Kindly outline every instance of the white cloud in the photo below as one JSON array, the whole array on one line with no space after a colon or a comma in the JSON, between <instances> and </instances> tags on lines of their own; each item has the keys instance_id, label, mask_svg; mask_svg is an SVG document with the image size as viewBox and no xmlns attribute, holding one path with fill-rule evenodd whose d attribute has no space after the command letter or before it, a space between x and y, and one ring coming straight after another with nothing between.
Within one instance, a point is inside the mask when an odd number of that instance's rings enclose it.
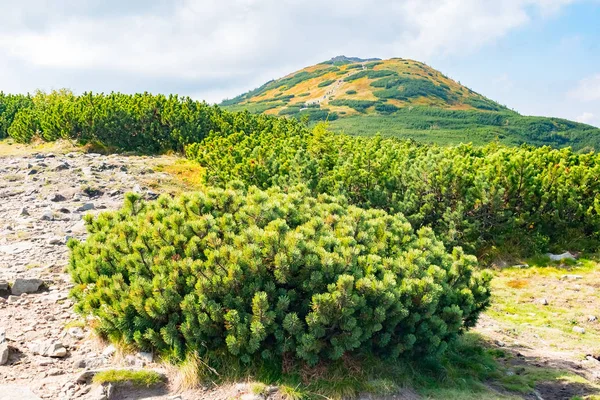
<instances>
[{"instance_id":1,"label":"white cloud","mask_svg":"<svg viewBox=\"0 0 600 400\"><path fill-rule=\"evenodd\" d=\"M586 102L588 102L600 100L600 74L595 75L581 80L575 88L568 94L571 99Z\"/></svg>"},{"instance_id":2,"label":"white cloud","mask_svg":"<svg viewBox=\"0 0 600 400\"><path fill-rule=\"evenodd\" d=\"M20 75L24 65L39 72L10 82L24 90L76 82L69 76L75 72L107 71L119 75L119 79L174 80L193 81L197 85L186 94L206 92L235 94L293 70L340 54L369 57L406 57L426 61L433 56L461 54L474 51L539 17L550 15L576 0L514 0L492 1L468 0L294 0L181 0L174 2L164 0L100 1L61 0L54 2L40 0L0 1L0 49L0 86L4 76ZM103 81L104 86L118 91L123 81ZM87 89L84 81L79 82L76 91ZM215 88L218 82L231 84Z\"/></svg>"},{"instance_id":3,"label":"white cloud","mask_svg":"<svg viewBox=\"0 0 600 400\"><path fill-rule=\"evenodd\" d=\"M588 112L583 112L583 113L574 119L578 122L579 122L592 125L597 124L600 122L596 117L595 114Z\"/></svg>"}]
</instances>

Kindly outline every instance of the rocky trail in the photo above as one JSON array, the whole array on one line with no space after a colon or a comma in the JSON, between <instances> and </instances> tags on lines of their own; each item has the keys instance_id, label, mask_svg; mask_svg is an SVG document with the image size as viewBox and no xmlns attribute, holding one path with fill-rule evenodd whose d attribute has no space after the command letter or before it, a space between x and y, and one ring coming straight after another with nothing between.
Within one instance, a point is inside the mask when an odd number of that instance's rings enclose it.
<instances>
[{"instance_id":1,"label":"rocky trail","mask_svg":"<svg viewBox=\"0 0 600 400\"><path fill-rule=\"evenodd\" d=\"M121 388L111 390L108 386L91 385L90 379L96 371L112 368L149 369L165 374L160 365L154 362L152 354L139 353L125 356L93 336L72 309L73 303L67 296L72 285L65 269L68 263L68 250L66 243L70 237L85 239L84 214L119 208L122 203L124 193L131 191L138 192L150 199L158 196L143 184L151 180L169 179L165 173L152 170L159 160L164 163L164 158L114 155L107 156L74 152L65 154L35 154L0 158L0 400L69 399L165 399L228 398L244 391L244 386L221 388L217 391L200 390L190 394L173 394L167 386L154 389Z\"/></svg>"}]
</instances>

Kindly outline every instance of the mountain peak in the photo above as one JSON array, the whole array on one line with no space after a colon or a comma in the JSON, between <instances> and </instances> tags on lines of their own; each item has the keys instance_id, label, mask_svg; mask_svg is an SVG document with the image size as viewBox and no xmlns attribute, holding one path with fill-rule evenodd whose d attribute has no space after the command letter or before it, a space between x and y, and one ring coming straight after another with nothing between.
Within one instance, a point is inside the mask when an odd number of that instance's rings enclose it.
<instances>
[{"instance_id":1,"label":"mountain peak","mask_svg":"<svg viewBox=\"0 0 600 400\"><path fill-rule=\"evenodd\" d=\"M443 109L458 110L508 111L505 107L476 93L428 66L417 61L398 58L389 59L348 57L341 55L319 64L307 67L281 78L269 82L258 88L243 94L233 99L224 101L222 106L240 106L256 112L263 112L267 114L295 116L302 113L310 113L310 120L327 119L363 114L390 114L400 109L416 106L430 106Z\"/></svg>"}]
</instances>

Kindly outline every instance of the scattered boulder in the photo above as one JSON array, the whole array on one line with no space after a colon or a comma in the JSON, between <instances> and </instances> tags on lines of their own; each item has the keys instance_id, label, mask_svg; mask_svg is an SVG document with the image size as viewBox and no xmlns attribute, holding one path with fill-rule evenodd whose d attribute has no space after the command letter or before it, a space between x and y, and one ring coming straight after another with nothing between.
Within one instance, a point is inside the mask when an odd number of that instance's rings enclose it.
<instances>
[{"instance_id":1,"label":"scattered boulder","mask_svg":"<svg viewBox=\"0 0 600 400\"><path fill-rule=\"evenodd\" d=\"M595 322L599 319L594 315L589 315L588 318L588 322Z\"/></svg>"},{"instance_id":2,"label":"scattered boulder","mask_svg":"<svg viewBox=\"0 0 600 400\"><path fill-rule=\"evenodd\" d=\"M72 327L67 330L67 334L71 337L77 340L80 340L84 338L85 336L85 334L82 328L78 327Z\"/></svg>"},{"instance_id":3,"label":"scattered boulder","mask_svg":"<svg viewBox=\"0 0 600 400\"><path fill-rule=\"evenodd\" d=\"M8 364L8 360L10 352L8 345L6 342L2 342L4 343L0 343L0 366Z\"/></svg>"},{"instance_id":4,"label":"scattered boulder","mask_svg":"<svg viewBox=\"0 0 600 400\"><path fill-rule=\"evenodd\" d=\"M114 345L110 345L106 347L102 353L102 355L106 357L110 357L114 354L116 353L116 348Z\"/></svg>"},{"instance_id":5,"label":"scattered boulder","mask_svg":"<svg viewBox=\"0 0 600 400\"><path fill-rule=\"evenodd\" d=\"M68 352L66 348L59 342L51 339L41 342L35 342L31 343L29 347L33 354L41 355L41 356L57 358L62 358L66 356Z\"/></svg>"},{"instance_id":6,"label":"scattered boulder","mask_svg":"<svg viewBox=\"0 0 600 400\"><path fill-rule=\"evenodd\" d=\"M545 306L549 304L547 299L546 298L542 298L538 300L538 303Z\"/></svg>"},{"instance_id":7,"label":"scattered boulder","mask_svg":"<svg viewBox=\"0 0 600 400\"><path fill-rule=\"evenodd\" d=\"M10 293L10 291L8 283L6 280L0 280L0 296L8 296Z\"/></svg>"},{"instance_id":8,"label":"scattered boulder","mask_svg":"<svg viewBox=\"0 0 600 400\"><path fill-rule=\"evenodd\" d=\"M37 292L44 282L40 279L36 278L16 278L11 288L11 293L15 296L19 296L24 293L33 293Z\"/></svg>"},{"instance_id":9,"label":"scattered boulder","mask_svg":"<svg viewBox=\"0 0 600 400\"><path fill-rule=\"evenodd\" d=\"M50 201L55 202L60 202L68 200L66 198L66 197L58 193L57 193L53 195L49 198Z\"/></svg>"},{"instance_id":10,"label":"scattered boulder","mask_svg":"<svg viewBox=\"0 0 600 400\"><path fill-rule=\"evenodd\" d=\"M93 210L95 209L95 207L94 203L86 203L81 206L82 207L77 208L77 211L82 212Z\"/></svg>"},{"instance_id":11,"label":"scattered boulder","mask_svg":"<svg viewBox=\"0 0 600 400\"><path fill-rule=\"evenodd\" d=\"M577 326L576 326L571 330L576 333L583 334L585 333L585 329L581 327Z\"/></svg>"},{"instance_id":12,"label":"scattered boulder","mask_svg":"<svg viewBox=\"0 0 600 400\"><path fill-rule=\"evenodd\" d=\"M573 254L567 251L567 252L560 254L556 254L548 253L547 256L553 261L560 261L565 259L569 259L573 260L577 259L576 255Z\"/></svg>"},{"instance_id":13,"label":"scattered boulder","mask_svg":"<svg viewBox=\"0 0 600 400\"><path fill-rule=\"evenodd\" d=\"M52 212L51 211L47 211L43 213L41 217L41 220L46 221L52 221L54 218L54 216Z\"/></svg>"},{"instance_id":14,"label":"scattered boulder","mask_svg":"<svg viewBox=\"0 0 600 400\"><path fill-rule=\"evenodd\" d=\"M28 209L26 207L22 207L19 213L20 216L30 216Z\"/></svg>"}]
</instances>

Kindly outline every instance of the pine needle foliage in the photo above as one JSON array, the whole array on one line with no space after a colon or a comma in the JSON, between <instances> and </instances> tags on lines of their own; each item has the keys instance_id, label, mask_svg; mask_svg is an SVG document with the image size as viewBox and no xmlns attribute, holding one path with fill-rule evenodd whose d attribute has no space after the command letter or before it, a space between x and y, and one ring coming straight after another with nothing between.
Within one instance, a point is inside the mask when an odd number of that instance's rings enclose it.
<instances>
[{"instance_id":1,"label":"pine needle foliage","mask_svg":"<svg viewBox=\"0 0 600 400\"><path fill-rule=\"evenodd\" d=\"M142 349L155 349L172 360L183 360L189 352L209 357L226 352L247 363L258 357L268 360L291 356L311 364L324 360L336 360L347 354L370 354L395 359L401 356L419 357L440 355L459 334L475 323L479 314L489 303L489 274L476 272L476 259L457 248L449 253L428 227L415 232L402 214L391 215L382 210L366 210L349 205L344 198L324 195L313 198L305 187L290 188L285 192L275 187L265 191L234 184L228 189L212 189L175 198L164 196L153 202L143 202L137 194L127 194L124 206L118 211L87 217L88 238L86 242L70 241L71 254L69 270L75 283L72 293L79 313L98 317L98 332L107 338L133 344Z\"/></svg>"}]
</instances>

